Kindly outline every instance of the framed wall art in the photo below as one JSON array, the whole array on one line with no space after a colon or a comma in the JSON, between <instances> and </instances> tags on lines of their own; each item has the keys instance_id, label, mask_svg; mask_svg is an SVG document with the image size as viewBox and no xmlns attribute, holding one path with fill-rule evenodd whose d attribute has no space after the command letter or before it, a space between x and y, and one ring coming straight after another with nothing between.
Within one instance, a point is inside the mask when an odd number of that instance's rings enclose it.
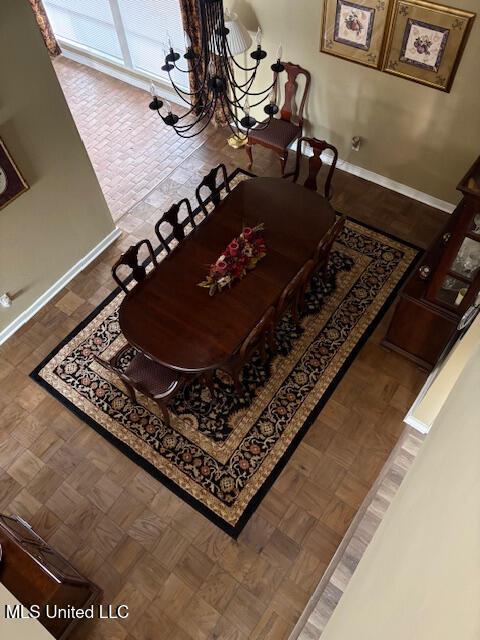
<instances>
[{"instance_id":1,"label":"framed wall art","mask_svg":"<svg viewBox=\"0 0 480 640\"><path fill-rule=\"evenodd\" d=\"M28 186L7 150L2 140L0 138L0 209L12 201L21 194L28 189Z\"/></svg>"},{"instance_id":2,"label":"framed wall art","mask_svg":"<svg viewBox=\"0 0 480 640\"><path fill-rule=\"evenodd\" d=\"M324 9L321 42L321 51L336 56L377 69L381 67L385 33L388 25L389 9L391 0L324 0Z\"/></svg>"},{"instance_id":3,"label":"framed wall art","mask_svg":"<svg viewBox=\"0 0 480 640\"><path fill-rule=\"evenodd\" d=\"M421 0L395 0L390 22L384 60L383 71L433 87L446 92L450 91L475 15L469 11L460 10Z\"/></svg>"}]
</instances>

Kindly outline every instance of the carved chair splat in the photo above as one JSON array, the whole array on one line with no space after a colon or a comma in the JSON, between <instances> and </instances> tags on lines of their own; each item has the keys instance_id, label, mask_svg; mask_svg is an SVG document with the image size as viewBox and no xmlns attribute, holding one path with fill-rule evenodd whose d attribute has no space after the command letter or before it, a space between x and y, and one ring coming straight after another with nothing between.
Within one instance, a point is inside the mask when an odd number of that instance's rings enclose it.
<instances>
[{"instance_id":1,"label":"carved chair splat","mask_svg":"<svg viewBox=\"0 0 480 640\"><path fill-rule=\"evenodd\" d=\"M140 249L144 245L147 247L150 259L155 269L158 265L157 260L151 243L148 239L144 239L136 244L131 246L117 261L112 268L112 276L115 281L122 289L126 293L128 293L127 284L129 279L121 279L118 274L118 270L122 265L130 269L133 280L137 283L141 282L146 278L147 272L146 265L140 263L138 257Z\"/></svg>"},{"instance_id":2,"label":"carved chair splat","mask_svg":"<svg viewBox=\"0 0 480 640\"><path fill-rule=\"evenodd\" d=\"M308 158L308 176L304 183L305 187L317 192L318 184L318 175L323 165L322 156L326 150L332 151L333 155L332 162L329 169L324 188L324 197L329 201L332 196L331 183L338 159L338 149L326 141L313 138L303 137L298 140L296 154L296 163L294 172L284 175L285 179L292 177L293 182L297 182L299 177L301 164L302 152L302 145L306 144L312 149L313 155Z\"/></svg>"},{"instance_id":3,"label":"carved chair splat","mask_svg":"<svg viewBox=\"0 0 480 640\"><path fill-rule=\"evenodd\" d=\"M187 211L187 217L193 228L196 226L191 205L188 199L186 198L177 203L173 204L167 212L165 212L155 225L155 232L162 247L169 253L172 252L164 235L162 234L161 227L163 223L168 223L172 228L171 236L179 243L186 238L185 225L186 227L185 221L179 221L179 215L183 205L184 205Z\"/></svg>"},{"instance_id":4,"label":"carved chair splat","mask_svg":"<svg viewBox=\"0 0 480 640\"><path fill-rule=\"evenodd\" d=\"M208 212L207 208L208 198L204 201L201 196L201 192L202 188L207 188L210 192L210 200L215 207L221 202L221 189L225 188L228 194L231 190L225 164L219 164L218 166L213 168L203 179L198 186L195 193L198 202L206 216L208 216ZM224 182L219 186L216 179L220 171Z\"/></svg>"},{"instance_id":5,"label":"carved chair splat","mask_svg":"<svg viewBox=\"0 0 480 640\"><path fill-rule=\"evenodd\" d=\"M252 149L253 145L258 144L275 151L280 160L282 175L284 174L288 156L288 146L303 134L304 112L311 83L311 75L309 71L298 65L289 62L284 64L287 75L287 80L284 91L285 95L279 118L273 118L267 127L263 128L263 123L257 128L250 130L246 147L246 151L249 161L249 170L253 165L253 156ZM295 100L299 87L299 76L304 76L305 83L296 118L297 122L293 122Z\"/></svg>"}]
</instances>

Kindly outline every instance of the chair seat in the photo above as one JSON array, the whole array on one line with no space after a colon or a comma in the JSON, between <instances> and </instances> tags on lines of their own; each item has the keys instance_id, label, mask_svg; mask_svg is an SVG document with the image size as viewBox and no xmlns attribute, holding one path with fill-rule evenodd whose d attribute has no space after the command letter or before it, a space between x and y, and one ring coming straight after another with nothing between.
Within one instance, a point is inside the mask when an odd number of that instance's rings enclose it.
<instances>
[{"instance_id":1,"label":"chair seat","mask_svg":"<svg viewBox=\"0 0 480 640\"><path fill-rule=\"evenodd\" d=\"M253 143L264 143L277 147L282 150L288 147L301 133L301 126L285 120L274 118L265 129L252 129L249 133L249 141Z\"/></svg>"},{"instance_id":2,"label":"chair seat","mask_svg":"<svg viewBox=\"0 0 480 640\"><path fill-rule=\"evenodd\" d=\"M169 395L176 387L180 380L178 374L145 356L144 354L138 353L134 358L125 371L127 377L131 380L132 384L141 390L143 389L148 393L154 397L160 397Z\"/></svg>"}]
</instances>

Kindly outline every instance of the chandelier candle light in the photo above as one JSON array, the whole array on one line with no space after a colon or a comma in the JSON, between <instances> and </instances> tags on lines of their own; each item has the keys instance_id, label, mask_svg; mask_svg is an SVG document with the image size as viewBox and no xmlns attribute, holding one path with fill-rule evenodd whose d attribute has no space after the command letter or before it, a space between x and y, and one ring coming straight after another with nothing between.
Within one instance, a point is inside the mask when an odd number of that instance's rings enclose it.
<instances>
[{"instance_id":1,"label":"chandelier candle light","mask_svg":"<svg viewBox=\"0 0 480 640\"><path fill-rule=\"evenodd\" d=\"M282 48L278 49L276 62L270 66L275 75L272 84L262 91L254 91L253 87L260 64L268 55L262 48L262 33L259 28L255 38L256 48L249 54L253 62L248 66L241 65L234 57L248 50L252 43L249 33L238 20L237 16L224 9L223 0L198 0L201 35L201 52L195 52L186 34L186 51L183 56L187 63L184 69L178 64L181 57L169 41L169 49L162 69L168 73L170 81L177 95L188 107L186 113L179 115L173 113L170 102L159 97L155 85L151 85L150 109L156 111L166 125L172 127L180 137L190 138L201 133L208 125L216 112L221 111L237 142L232 141L232 146L240 146L246 138L242 132L254 128L266 128L279 109L276 103L278 76L285 68L281 62ZM171 76L173 69L193 76L199 81L190 83L191 87L199 87L186 92L176 85ZM259 125L250 110L265 103L264 110L268 118ZM235 68L246 74L246 80L236 81Z\"/></svg>"}]
</instances>

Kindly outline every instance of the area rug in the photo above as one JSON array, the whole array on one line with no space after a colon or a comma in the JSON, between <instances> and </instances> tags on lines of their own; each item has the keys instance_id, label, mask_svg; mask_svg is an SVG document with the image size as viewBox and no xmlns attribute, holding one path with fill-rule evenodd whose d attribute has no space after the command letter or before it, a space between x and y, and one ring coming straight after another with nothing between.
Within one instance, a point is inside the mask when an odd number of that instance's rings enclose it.
<instances>
[{"instance_id":1,"label":"area rug","mask_svg":"<svg viewBox=\"0 0 480 640\"><path fill-rule=\"evenodd\" d=\"M305 311L298 329L287 314L276 330L277 348L266 363L255 357L243 370L244 395L238 398L229 375L217 370L214 379L214 394L200 384L192 384L176 399L171 409L171 426L165 425L156 404L139 395L138 404L131 401L118 379L93 360L92 355L97 352L107 358L126 344L119 327L117 312L125 294L117 289L49 355L32 374L33 378L102 435L230 535L236 538L320 411L356 354L390 304L402 281L416 261L418 248L349 220L334 249L325 281L314 279L307 295ZM134 354L133 348L126 356L124 366Z\"/></svg>"}]
</instances>

